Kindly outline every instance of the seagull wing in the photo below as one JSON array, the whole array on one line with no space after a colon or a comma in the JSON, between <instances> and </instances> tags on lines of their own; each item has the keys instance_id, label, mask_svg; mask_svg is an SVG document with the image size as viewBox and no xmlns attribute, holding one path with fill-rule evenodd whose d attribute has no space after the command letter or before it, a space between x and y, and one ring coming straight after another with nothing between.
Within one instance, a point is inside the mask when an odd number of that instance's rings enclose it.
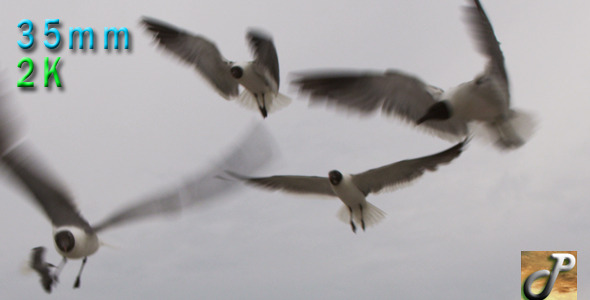
<instances>
[{"instance_id":1,"label":"seagull wing","mask_svg":"<svg viewBox=\"0 0 590 300\"><path fill-rule=\"evenodd\" d=\"M474 0L474 5L465 7L464 9L466 20L469 26L470 31L476 43L478 50L483 54L488 57L489 61L488 66L488 71L500 76L504 82L506 91L508 90L508 78L505 66L504 56L500 48L500 44L497 39L491 24L479 0Z\"/></svg>"},{"instance_id":2,"label":"seagull wing","mask_svg":"<svg viewBox=\"0 0 590 300\"><path fill-rule=\"evenodd\" d=\"M260 125L251 130L242 140L233 147L232 151L211 167L186 179L177 186L138 200L114 213L93 227L97 232L112 227L154 216L178 213L183 209L206 202L212 198L231 192L237 186L234 182L220 178L226 169L230 168L237 169L243 172L254 172L271 161L277 154L276 145L264 127Z\"/></svg>"},{"instance_id":3,"label":"seagull wing","mask_svg":"<svg viewBox=\"0 0 590 300\"><path fill-rule=\"evenodd\" d=\"M280 81L279 72L279 65L277 52L272 39L269 35L259 30L250 29L246 35L255 58L254 65L263 70L266 76L270 76L274 82L277 92L278 90Z\"/></svg>"},{"instance_id":4,"label":"seagull wing","mask_svg":"<svg viewBox=\"0 0 590 300\"><path fill-rule=\"evenodd\" d=\"M238 82L231 76L230 69L230 63L224 59L215 44L203 37L198 35L194 35L183 30L153 18L143 17L142 22L150 32L154 34L155 39L159 44L182 60L195 66L202 76L215 87L218 92L225 98L235 97L239 95Z\"/></svg>"},{"instance_id":5,"label":"seagull wing","mask_svg":"<svg viewBox=\"0 0 590 300\"><path fill-rule=\"evenodd\" d=\"M381 110L384 114L393 115L407 122L414 123L425 114L429 107L438 101L442 93L441 89L426 84L416 77L395 70L391 70L384 73L345 71L310 72L305 74L301 74L292 83L299 87L300 92L310 94L310 103L315 104L324 103L330 106L360 113L366 115ZM445 121L427 121L423 123L427 130L444 138L455 141L464 137L467 133L467 124L463 121L451 118Z\"/></svg>"},{"instance_id":6,"label":"seagull wing","mask_svg":"<svg viewBox=\"0 0 590 300\"><path fill-rule=\"evenodd\" d=\"M14 147L9 151L3 154L1 159L3 163L33 197L49 218L55 227L70 225L78 226L83 228L87 231L91 231L89 224L79 213L74 203L73 199L59 179L43 164L40 157L24 141L22 143Z\"/></svg>"},{"instance_id":7,"label":"seagull wing","mask_svg":"<svg viewBox=\"0 0 590 300\"><path fill-rule=\"evenodd\" d=\"M314 194L326 196L336 196L331 187L327 177L309 176L286 176L256 177L249 177L238 174L234 172L227 171L228 174L249 184L261 187L266 189L282 191L299 194Z\"/></svg>"},{"instance_id":8,"label":"seagull wing","mask_svg":"<svg viewBox=\"0 0 590 300\"><path fill-rule=\"evenodd\" d=\"M357 186L366 196L370 193L378 193L387 189L393 189L403 184L408 183L420 177L426 171L435 171L439 165L449 163L460 155L467 140L466 140L442 152L432 155L414 159L405 160L374 169L358 174L352 175L352 180Z\"/></svg>"}]
</instances>

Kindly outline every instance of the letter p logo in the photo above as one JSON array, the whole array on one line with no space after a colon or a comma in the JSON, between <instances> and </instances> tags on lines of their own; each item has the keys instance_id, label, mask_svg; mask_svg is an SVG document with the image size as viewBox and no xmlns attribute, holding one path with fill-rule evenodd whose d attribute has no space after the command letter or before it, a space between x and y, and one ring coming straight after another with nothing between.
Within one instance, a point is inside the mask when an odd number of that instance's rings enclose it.
<instances>
[{"instance_id":1,"label":"letter p logo","mask_svg":"<svg viewBox=\"0 0 590 300\"><path fill-rule=\"evenodd\" d=\"M576 259L574 255L567 253L553 253L550 257L554 259L555 263L553 268L551 272L548 270L540 270L533 273L526 279L523 285L523 292L526 298L530 300L541 300L547 298L551 292L554 286L556 279L560 272L564 271L568 271L575 267ZM531 289L533 282L542 277L549 277L546 285L544 289L538 294L534 294ZM568 262L565 266L564 264L567 258Z\"/></svg>"}]
</instances>

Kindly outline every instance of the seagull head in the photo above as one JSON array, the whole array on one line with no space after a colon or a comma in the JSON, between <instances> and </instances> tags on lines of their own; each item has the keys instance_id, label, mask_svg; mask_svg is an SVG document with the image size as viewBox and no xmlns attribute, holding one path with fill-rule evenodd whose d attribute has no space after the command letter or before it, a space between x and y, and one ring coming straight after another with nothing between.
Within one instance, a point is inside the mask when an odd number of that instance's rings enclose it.
<instances>
[{"instance_id":1,"label":"seagull head","mask_svg":"<svg viewBox=\"0 0 590 300\"><path fill-rule=\"evenodd\" d=\"M75 245L75 241L74 236L69 230L64 230L57 232L54 237L55 243L58 249L65 253L67 253L73 250Z\"/></svg>"},{"instance_id":2,"label":"seagull head","mask_svg":"<svg viewBox=\"0 0 590 300\"><path fill-rule=\"evenodd\" d=\"M451 110L448 101L439 101L431 106L425 114L424 116L417 120L417 124L419 125L425 121L430 120L446 120L450 118L451 116Z\"/></svg>"},{"instance_id":3,"label":"seagull head","mask_svg":"<svg viewBox=\"0 0 590 300\"><path fill-rule=\"evenodd\" d=\"M240 79L243 75L243 68L240 66L233 66L230 70L232 77L234 77L236 79Z\"/></svg>"},{"instance_id":4,"label":"seagull head","mask_svg":"<svg viewBox=\"0 0 590 300\"><path fill-rule=\"evenodd\" d=\"M336 170L333 170L329 172L329 180L331 184L335 186L339 184L342 181L343 177L342 173Z\"/></svg>"}]
</instances>

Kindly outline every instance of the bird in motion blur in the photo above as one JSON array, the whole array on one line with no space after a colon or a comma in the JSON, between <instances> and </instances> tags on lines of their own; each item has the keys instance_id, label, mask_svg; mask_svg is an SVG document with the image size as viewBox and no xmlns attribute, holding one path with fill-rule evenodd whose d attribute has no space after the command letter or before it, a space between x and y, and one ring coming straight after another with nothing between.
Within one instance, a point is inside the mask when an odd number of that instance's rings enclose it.
<instances>
[{"instance_id":1,"label":"bird in motion blur","mask_svg":"<svg viewBox=\"0 0 590 300\"><path fill-rule=\"evenodd\" d=\"M367 227L378 223L386 215L383 211L370 203L365 199L369 194L392 190L402 185L415 180L423 175L425 171L435 171L439 165L449 163L460 155L468 141L467 139L440 153L414 159L404 160L356 174L345 174L338 170L333 170L328 173L328 177L283 175L267 177L249 177L227 170L228 175L243 181L248 184L271 190L300 194L310 194L335 197L339 198L344 204L337 215L343 222L348 222L355 233L359 224L363 230Z\"/></svg>"},{"instance_id":2,"label":"bird in motion blur","mask_svg":"<svg viewBox=\"0 0 590 300\"><path fill-rule=\"evenodd\" d=\"M30 264L30 267L38 273L41 278L41 283L44 289L48 293L50 293L53 285L57 278L52 272L51 269L56 267L55 266L45 261L45 253L46 249L43 247L37 247L32 249Z\"/></svg>"},{"instance_id":3,"label":"bird in motion blur","mask_svg":"<svg viewBox=\"0 0 590 300\"><path fill-rule=\"evenodd\" d=\"M468 135L471 129L467 126L473 123L483 124L484 133L501 149L513 149L522 146L533 132L534 118L528 113L511 108L508 76L506 70L503 54L493 29L480 1L476 0L464 8L467 23L478 50L489 59L484 71L473 79L447 91L425 83L421 79L398 70L389 70L385 72L329 71L313 71L301 73L293 82L303 94L309 94L311 103L325 103L329 105L367 114L380 110L385 114L397 116L405 121L414 122L426 130L446 139L456 141Z\"/></svg>"},{"instance_id":4,"label":"bird in motion blur","mask_svg":"<svg viewBox=\"0 0 590 300\"><path fill-rule=\"evenodd\" d=\"M46 167L41 157L19 133L17 119L12 116L7 96L0 96L0 165L6 167L51 221L53 228L53 236L56 250L64 258L52 273L53 265L44 262L44 249L40 247L34 249L31 266L41 276L44 289L48 292L57 280L60 272L68 259L82 259L82 263L74 284L74 288L79 287L81 274L88 257L96 252L101 244L97 234L107 229L133 221L160 215L178 213L180 210L231 191L235 185L227 181L217 178L228 168L239 168L246 172L252 172L273 159L274 145L266 131L261 125L254 127L231 151L212 167L187 178L177 186L140 199L113 213L101 222L91 225L80 213L76 207L74 199L57 176Z\"/></svg>"},{"instance_id":5,"label":"bird in motion blur","mask_svg":"<svg viewBox=\"0 0 590 300\"><path fill-rule=\"evenodd\" d=\"M193 34L169 24L153 18L143 17L142 22L153 35L158 44L182 60L194 66L197 70L216 90L222 96L227 100L237 97L238 101L248 108L258 109L264 118L270 113L288 105L292 100L287 96L279 93L279 87L280 81L278 56L272 38L266 33L260 30L254 29L249 30L246 37L254 55L254 61L239 62L229 61L223 57L215 44L203 36ZM239 85L243 86L243 92L239 92Z\"/></svg>"}]
</instances>

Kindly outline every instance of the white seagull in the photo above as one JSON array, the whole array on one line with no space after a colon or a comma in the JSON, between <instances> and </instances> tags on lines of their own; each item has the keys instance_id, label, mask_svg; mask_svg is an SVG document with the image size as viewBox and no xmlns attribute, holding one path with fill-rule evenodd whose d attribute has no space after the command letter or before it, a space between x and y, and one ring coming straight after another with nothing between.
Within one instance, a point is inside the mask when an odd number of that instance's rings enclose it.
<instances>
[{"instance_id":1,"label":"white seagull","mask_svg":"<svg viewBox=\"0 0 590 300\"><path fill-rule=\"evenodd\" d=\"M267 34L259 30L250 29L247 34L247 38L254 56L254 61L241 62L237 63L224 58L214 43L200 35L195 35L166 23L149 17L143 17L142 22L154 35L155 39L159 44L182 60L196 67L197 71L227 100L237 97L239 102L250 108L259 109L264 119L270 113L288 105L292 100L287 96L279 93L279 85L280 81L278 56L272 38ZM239 94L238 85L242 85L245 89Z\"/></svg>"},{"instance_id":2,"label":"white seagull","mask_svg":"<svg viewBox=\"0 0 590 300\"><path fill-rule=\"evenodd\" d=\"M435 171L439 165L448 163L459 156L468 140L464 141L442 152L432 155L398 162L356 174L344 174L337 170L333 170L328 173L328 177L308 176L297 176L283 175L267 177L249 177L227 170L228 174L249 184L272 190L279 190L292 193L309 194L337 197L345 204L337 214L342 221L350 223L352 231L356 233L357 225L360 223L362 229L378 223L386 215L383 211L367 201L366 197L371 193L377 193L394 189L418 178L426 171Z\"/></svg>"},{"instance_id":3,"label":"white seagull","mask_svg":"<svg viewBox=\"0 0 590 300\"><path fill-rule=\"evenodd\" d=\"M457 141L469 134L468 124L472 121L479 121L489 134L495 144L502 149L513 149L523 145L532 132L534 121L531 115L511 108L510 103L509 83L502 52L491 25L479 1L474 0L473 5L467 6L464 10L468 24L479 51L489 59L484 72L473 79L445 92L441 89L427 84L418 78L397 70L389 70L384 73L344 71L330 71L312 72L300 74L293 82L304 93L309 94L311 103L323 103L359 112L363 114L370 114L380 109L385 114L394 115L404 120L425 126L427 130L447 139Z\"/></svg>"},{"instance_id":4,"label":"white seagull","mask_svg":"<svg viewBox=\"0 0 590 300\"><path fill-rule=\"evenodd\" d=\"M40 206L52 224L55 249L64 258L53 275L49 274L49 265L45 265L42 257L43 251L36 249L33 268L41 275L44 287L48 293L54 281L57 281L58 275L68 259L83 259L83 260L73 288L80 287L80 276L88 257L96 252L101 244L97 234L106 229L126 223L149 217L166 214L178 213L180 210L228 192L236 185L218 178L227 168L239 168L246 172L254 171L271 160L275 153L275 146L265 129L260 125L256 127L220 161L209 169L188 178L174 187L138 200L115 212L97 224L91 225L80 213L76 207L74 199L57 176L44 166L42 159L27 142L17 134L19 126L9 121L13 118L2 118L0 122L0 164L7 168L30 195L36 204ZM0 116L11 116L7 97L0 97Z\"/></svg>"}]
</instances>

